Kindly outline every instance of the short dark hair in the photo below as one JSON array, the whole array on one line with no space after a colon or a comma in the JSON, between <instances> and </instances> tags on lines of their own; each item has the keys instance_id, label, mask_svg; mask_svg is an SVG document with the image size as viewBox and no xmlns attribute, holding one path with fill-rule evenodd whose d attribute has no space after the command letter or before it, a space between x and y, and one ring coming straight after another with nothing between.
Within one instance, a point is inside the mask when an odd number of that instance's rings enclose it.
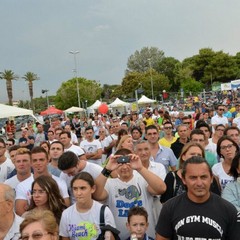
<instances>
[{"instance_id":1,"label":"short dark hair","mask_svg":"<svg viewBox=\"0 0 240 240\"><path fill-rule=\"evenodd\" d=\"M85 132L89 130L95 131L94 130L92 126L88 126L85 128Z\"/></svg>"},{"instance_id":2,"label":"short dark hair","mask_svg":"<svg viewBox=\"0 0 240 240\"><path fill-rule=\"evenodd\" d=\"M146 134L148 130L153 129L155 129L158 133L158 128L154 125L149 125L149 127L148 125L145 129Z\"/></svg>"},{"instance_id":3,"label":"short dark hair","mask_svg":"<svg viewBox=\"0 0 240 240\"><path fill-rule=\"evenodd\" d=\"M48 159L48 154L44 148L40 146L38 146L34 147L31 151L31 155L39 153L44 153L47 159Z\"/></svg>"},{"instance_id":4,"label":"short dark hair","mask_svg":"<svg viewBox=\"0 0 240 240\"><path fill-rule=\"evenodd\" d=\"M10 138L5 141L9 141L12 142L13 146L15 144L15 140L12 138Z\"/></svg>"},{"instance_id":5,"label":"short dark hair","mask_svg":"<svg viewBox=\"0 0 240 240\"><path fill-rule=\"evenodd\" d=\"M226 128L225 127L224 134L224 135L228 135L227 134L229 130L234 130L238 131L239 135L240 133L240 131L238 127L234 126L230 126Z\"/></svg>"},{"instance_id":6,"label":"short dark hair","mask_svg":"<svg viewBox=\"0 0 240 240\"><path fill-rule=\"evenodd\" d=\"M72 180L71 181L71 187L73 187L73 184L75 181L81 179L79 180L83 180L86 181L92 188L95 184L94 180L92 176L92 175L87 172L83 172L85 171L81 172L74 176Z\"/></svg>"},{"instance_id":7,"label":"short dark hair","mask_svg":"<svg viewBox=\"0 0 240 240\"><path fill-rule=\"evenodd\" d=\"M130 221L132 216L141 216L145 217L147 223L148 221L148 214L145 208L144 207L136 206L134 207L132 207L128 212L128 216L127 220L129 224Z\"/></svg>"},{"instance_id":8,"label":"short dark hair","mask_svg":"<svg viewBox=\"0 0 240 240\"><path fill-rule=\"evenodd\" d=\"M62 154L58 160L58 168L63 171L64 170L70 169L71 168L76 167L79 161L79 160L76 154L70 151L67 151Z\"/></svg>"},{"instance_id":9,"label":"short dark hair","mask_svg":"<svg viewBox=\"0 0 240 240\"><path fill-rule=\"evenodd\" d=\"M5 141L1 138L0 139L0 144L1 142L4 146L5 148L6 146L6 145Z\"/></svg>"},{"instance_id":10,"label":"short dark hair","mask_svg":"<svg viewBox=\"0 0 240 240\"><path fill-rule=\"evenodd\" d=\"M206 127L211 134L211 128L210 127L206 122L202 121L198 124L200 125L196 124L196 128L199 129L202 127ZM199 122L198 120L197 124Z\"/></svg>"},{"instance_id":11,"label":"short dark hair","mask_svg":"<svg viewBox=\"0 0 240 240\"><path fill-rule=\"evenodd\" d=\"M59 134L60 138L63 134L67 134L67 137L71 139L71 133L67 131L63 131Z\"/></svg>"},{"instance_id":12,"label":"short dark hair","mask_svg":"<svg viewBox=\"0 0 240 240\"><path fill-rule=\"evenodd\" d=\"M206 160L205 158L198 156L194 156L190 158L185 161L182 166L182 176L184 179L186 175L186 171L187 165L192 164L200 164L205 163L207 165L210 175L213 176L212 170L210 166Z\"/></svg>"},{"instance_id":13,"label":"short dark hair","mask_svg":"<svg viewBox=\"0 0 240 240\"><path fill-rule=\"evenodd\" d=\"M22 148L18 145L14 145L9 148L9 153L12 153L10 152L20 149L18 148Z\"/></svg>"},{"instance_id":14,"label":"short dark hair","mask_svg":"<svg viewBox=\"0 0 240 240\"><path fill-rule=\"evenodd\" d=\"M64 144L63 146L62 142L58 141L55 141L50 144L50 149L52 145L56 144L60 144L61 145L63 150L64 150Z\"/></svg>"},{"instance_id":15,"label":"short dark hair","mask_svg":"<svg viewBox=\"0 0 240 240\"><path fill-rule=\"evenodd\" d=\"M204 132L200 129L195 129L191 131L190 136L190 140L191 140L193 135L203 135L204 137L204 141L206 137L205 136Z\"/></svg>"},{"instance_id":16,"label":"short dark hair","mask_svg":"<svg viewBox=\"0 0 240 240\"><path fill-rule=\"evenodd\" d=\"M114 155L127 155L132 153L133 152L128 149L123 148L118 150L117 150Z\"/></svg>"},{"instance_id":17,"label":"short dark hair","mask_svg":"<svg viewBox=\"0 0 240 240\"><path fill-rule=\"evenodd\" d=\"M136 126L134 126L131 130L131 135L135 129L136 130L140 133L141 137L142 136L142 132L140 128Z\"/></svg>"},{"instance_id":18,"label":"short dark hair","mask_svg":"<svg viewBox=\"0 0 240 240\"><path fill-rule=\"evenodd\" d=\"M217 126L216 124L215 130L216 130L220 127L224 127L225 130L226 127L222 124L218 124Z\"/></svg>"}]
</instances>

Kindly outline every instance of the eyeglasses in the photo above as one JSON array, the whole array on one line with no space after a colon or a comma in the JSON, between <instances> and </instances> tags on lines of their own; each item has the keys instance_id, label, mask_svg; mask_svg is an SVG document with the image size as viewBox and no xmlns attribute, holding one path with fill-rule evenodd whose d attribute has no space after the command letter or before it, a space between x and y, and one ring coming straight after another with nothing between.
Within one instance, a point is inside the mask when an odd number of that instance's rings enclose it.
<instances>
[{"instance_id":1,"label":"eyeglasses","mask_svg":"<svg viewBox=\"0 0 240 240\"><path fill-rule=\"evenodd\" d=\"M224 146L220 146L220 149L223 150L230 149L235 145L232 143Z\"/></svg>"},{"instance_id":2,"label":"eyeglasses","mask_svg":"<svg viewBox=\"0 0 240 240\"><path fill-rule=\"evenodd\" d=\"M172 129L172 127L164 127L164 129L169 130L167 129Z\"/></svg>"},{"instance_id":3,"label":"eyeglasses","mask_svg":"<svg viewBox=\"0 0 240 240\"><path fill-rule=\"evenodd\" d=\"M224 111L224 109L217 109L220 111Z\"/></svg>"},{"instance_id":4,"label":"eyeglasses","mask_svg":"<svg viewBox=\"0 0 240 240\"><path fill-rule=\"evenodd\" d=\"M183 122L183 124L190 124L190 122Z\"/></svg>"},{"instance_id":5,"label":"eyeglasses","mask_svg":"<svg viewBox=\"0 0 240 240\"><path fill-rule=\"evenodd\" d=\"M46 193L46 191L44 190L33 190L32 193L32 195L38 195L36 194L41 195L42 195Z\"/></svg>"},{"instance_id":6,"label":"eyeglasses","mask_svg":"<svg viewBox=\"0 0 240 240\"><path fill-rule=\"evenodd\" d=\"M50 234L51 235L53 234L48 232L44 233L43 233L39 231L35 231L37 232L33 232L32 235L25 234L25 235L20 236L19 240L28 240L30 237L34 240L38 240L44 238L42 237Z\"/></svg>"}]
</instances>

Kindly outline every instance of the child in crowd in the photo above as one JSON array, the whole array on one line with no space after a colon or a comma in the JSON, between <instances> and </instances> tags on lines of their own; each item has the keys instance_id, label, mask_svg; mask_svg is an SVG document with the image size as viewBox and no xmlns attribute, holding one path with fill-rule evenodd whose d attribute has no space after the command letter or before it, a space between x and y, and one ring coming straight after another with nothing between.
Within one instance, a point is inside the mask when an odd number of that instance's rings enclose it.
<instances>
[{"instance_id":1,"label":"child in crowd","mask_svg":"<svg viewBox=\"0 0 240 240\"><path fill-rule=\"evenodd\" d=\"M149 224L148 221L148 214L144 207L140 207L136 206L136 207L131 208L128 213L128 217L126 225L128 230L129 230L131 236L125 240L154 240L153 238L149 237L146 233Z\"/></svg>"}]
</instances>

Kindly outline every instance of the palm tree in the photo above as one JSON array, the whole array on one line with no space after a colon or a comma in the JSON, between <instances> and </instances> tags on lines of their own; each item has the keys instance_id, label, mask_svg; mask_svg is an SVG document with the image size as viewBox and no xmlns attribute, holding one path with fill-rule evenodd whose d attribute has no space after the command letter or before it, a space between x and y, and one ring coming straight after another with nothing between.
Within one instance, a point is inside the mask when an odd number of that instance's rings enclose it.
<instances>
[{"instance_id":1,"label":"palm tree","mask_svg":"<svg viewBox=\"0 0 240 240\"><path fill-rule=\"evenodd\" d=\"M6 80L6 85L8 97L9 105L12 105L13 96L12 81L13 80L17 80L19 77L16 75L15 74L12 70L4 70L4 72L0 72L0 79L2 79Z\"/></svg>"},{"instance_id":2,"label":"palm tree","mask_svg":"<svg viewBox=\"0 0 240 240\"><path fill-rule=\"evenodd\" d=\"M33 81L41 79L37 76L38 75L32 72L28 72L23 76L23 80L24 78L28 83L30 98L31 104L31 106L32 110L34 105L33 104Z\"/></svg>"}]
</instances>

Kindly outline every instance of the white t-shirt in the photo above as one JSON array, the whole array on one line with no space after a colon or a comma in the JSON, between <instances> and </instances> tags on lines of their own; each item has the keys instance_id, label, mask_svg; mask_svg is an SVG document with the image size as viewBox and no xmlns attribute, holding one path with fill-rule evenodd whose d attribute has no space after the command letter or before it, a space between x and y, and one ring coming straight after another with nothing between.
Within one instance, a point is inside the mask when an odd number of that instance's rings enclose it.
<instances>
[{"instance_id":1,"label":"white t-shirt","mask_svg":"<svg viewBox=\"0 0 240 240\"><path fill-rule=\"evenodd\" d=\"M78 143L78 139L75 133L71 132L70 131L71 135L71 142L74 143Z\"/></svg>"},{"instance_id":2,"label":"white t-shirt","mask_svg":"<svg viewBox=\"0 0 240 240\"><path fill-rule=\"evenodd\" d=\"M212 125L216 125L223 124L225 127L227 123L228 125L228 121L227 117L223 116L221 117L217 114L211 118L211 123ZM212 132L214 133L215 131L214 127L212 127Z\"/></svg>"},{"instance_id":3,"label":"white t-shirt","mask_svg":"<svg viewBox=\"0 0 240 240\"><path fill-rule=\"evenodd\" d=\"M2 183L6 180L8 175L15 169L15 167L10 158L6 158L6 160L2 163L0 165L0 183Z\"/></svg>"},{"instance_id":4,"label":"white t-shirt","mask_svg":"<svg viewBox=\"0 0 240 240\"><path fill-rule=\"evenodd\" d=\"M93 178L95 179L100 175L103 168L100 166L96 164L90 162L86 162L86 166L85 167L81 172L87 172L92 175ZM70 194L71 202L71 203L75 203L75 199L72 192L71 185L71 181L73 178L73 176L69 176L63 172L61 172L60 177L67 185L68 190ZM83 161L85 160L81 160L79 161Z\"/></svg>"},{"instance_id":5,"label":"white t-shirt","mask_svg":"<svg viewBox=\"0 0 240 240\"><path fill-rule=\"evenodd\" d=\"M100 149L102 149L102 148L101 144L99 140L95 140L94 138L94 140L90 142L86 140L84 140L80 143L80 147L87 153L93 153ZM97 159L88 159L88 161L96 164L101 165L101 158Z\"/></svg>"},{"instance_id":6,"label":"white t-shirt","mask_svg":"<svg viewBox=\"0 0 240 240\"><path fill-rule=\"evenodd\" d=\"M109 146L109 143L107 138L106 138L101 141L99 140L101 144L103 151L104 149L104 148ZM102 154L101 162L102 164L106 161L107 155L108 154Z\"/></svg>"},{"instance_id":7,"label":"white t-shirt","mask_svg":"<svg viewBox=\"0 0 240 240\"><path fill-rule=\"evenodd\" d=\"M23 181L18 184L16 188L16 200L18 199L27 200L28 202L28 204L30 204L31 196L31 190L32 184L34 180L34 178L32 174L30 177ZM65 182L61 179L60 178L53 175L51 175L52 177L56 182L60 190L60 192L63 198L68 198L69 196L67 189L67 186Z\"/></svg>"},{"instance_id":8,"label":"white t-shirt","mask_svg":"<svg viewBox=\"0 0 240 240\"><path fill-rule=\"evenodd\" d=\"M222 165L222 162L215 164L212 168L213 174L218 177L220 185L221 185L221 189L223 190L228 182L232 182L234 179L234 178L226 173Z\"/></svg>"},{"instance_id":9,"label":"white t-shirt","mask_svg":"<svg viewBox=\"0 0 240 240\"><path fill-rule=\"evenodd\" d=\"M98 202L93 200L93 204L91 208L86 212L81 213L77 211L76 203L63 211L60 223L59 230L59 235L64 237L68 237L72 240L84 239L95 240L101 232L100 227L100 212L102 204ZM116 227L113 215L108 207L106 207L104 213L105 225L109 224L113 227Z\"/></svg>"},{"instance_id":10,"label":"white t-shirt","mask_svg":"<svg viewBox=\"0 0 240 240\"><path fill-rule=\"evenodd\" d=\"M64 152L70 151L76 154L78 157L85 154L82 148L78 146L72 144L69 148L65 149L64 148Z\"/></svg>"},{"instance_id":11,"label":"white t-shirt","mask_svg":"<svg viewBox=\"0 0 240 240\"><path fill-rule=\"evenodd\" d=\"M240 117L237 117L233 119L233 123L236 124L239 129L240 129Z\"/></svg>"},{"instance_id":12,"label":"white t-shirt","mask_svg":"<svg viewBox=\"0 0 240 240\"><path fill-rule=\"evenodd\" d=\"M116 224L117 228L120 232L120 239L127 239L129 233L126 227L127 218L129 209L134 206L144 206L148 213L149 226L147 234L153 238L155 237L155 227L153 213L153 197L147 190L148 185L145 179L139 174L134 174L133 178L130 181L126 182L121 181L119 178L109 179L107 181L105 188L108 193L108 198L106 202L113 214Z\"/></svg>"},{"instance_id":13,"label":"white t-shirt","mask_svg":"<svg viewBox=\"0 0 240 240\"><path fill-rule=\"evenodd\" d=\"M211 152L217 157L217 153L216 148L217 150L217 146L213 141L212 143L212 138L208 139L208 144L205 148L205 150Z\"/></svg>"},{"instance_id":14,"label":"white t-shirt","mask_svg":"<svg viewBox=\"0 0 240 240\"><path fill-rule=\"evenodd\" d=\"M16 187L20 182L17 177L17 175L14 176L6 180L4 183L10 186L11 186L14 190Z\"/></svg>"}]
</instances>

